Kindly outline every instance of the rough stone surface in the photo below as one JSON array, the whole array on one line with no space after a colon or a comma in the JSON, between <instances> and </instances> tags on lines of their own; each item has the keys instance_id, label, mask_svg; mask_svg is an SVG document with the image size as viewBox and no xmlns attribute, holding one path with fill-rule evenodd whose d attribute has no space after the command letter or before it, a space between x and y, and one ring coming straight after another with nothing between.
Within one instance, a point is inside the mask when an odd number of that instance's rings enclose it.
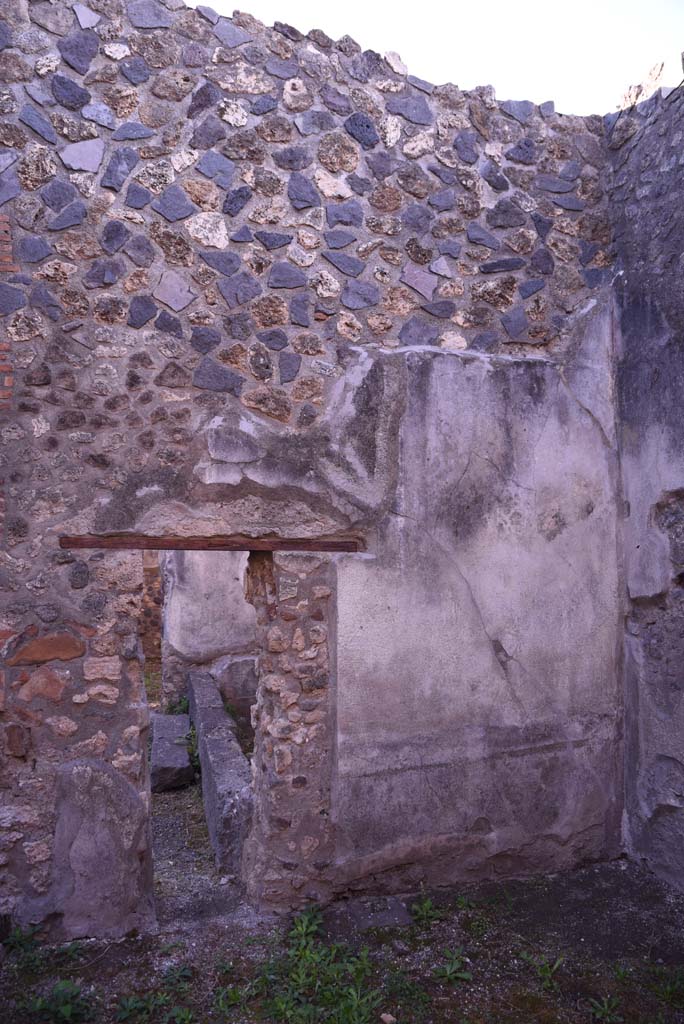
<instances>
[{"instance_id":1,"label":"rough stone surface","mask_svg":"<svg viewBox=\"0 0 684 1024\"><path fill-rule=\"evenodd\" d=\"M192 672L187 676L191 718L196 731L202 775L203 800L210 839L219 870L237 873L241 870L242 849L250 828L253 810L253 799L250 765L235 737L235 724L224 708L221 696L214 679L207 673Z\"/></svg>"},{"instance_id":2,"label":"rough stone surface","mask_svg":"<svg viewBox=\"0 0 684 1024\"><path fill-rule=\"evenodd\" d=\"M163 792L184 787L194 781L194 771L190 762L187 745L190 728L190 720L187 714L168 714L154 713L151 717L152 740L150 762L151 792Z\"/></svg>"},{"instance_id":3,"label":"rough stone surface","mask_svg":"<svg viewBox=\"0 0 684 1024\"><path fill-rule=\"evenodd\" d=\"M682 885L681 731L681 343L681 90L605 119L556 114L551 104L497 101L491 88L434 87L355 43L185 8L178 0L5 4L12 35L0 34L0 204L12 230L13 270L1 282L0 458L3 468L0 712L16 739L2 761L0 914L112 935L148 918L146 709L137 634L142 595L140 552L62 549L64 534L222 535L359 541L362 554L251 556L246 578L259 640L238 651L228 637L245 581L231 577L232 613L220 608L224 577L203 592L191 553L168 595L165 698L184 691L188 666L258 656L252 824L241 870L251 893L283 910L352 889L419 888L421 883L549 870L627 850ZM111 881L88 876L95 859L68 848L55 806L58 773L85 759L96 764L92 788L114 794L134 824L114 837L94 798L81 834L110 852ZM34 843L46 844L46 861L30 862Z\"/></svg>"}]
</instances>

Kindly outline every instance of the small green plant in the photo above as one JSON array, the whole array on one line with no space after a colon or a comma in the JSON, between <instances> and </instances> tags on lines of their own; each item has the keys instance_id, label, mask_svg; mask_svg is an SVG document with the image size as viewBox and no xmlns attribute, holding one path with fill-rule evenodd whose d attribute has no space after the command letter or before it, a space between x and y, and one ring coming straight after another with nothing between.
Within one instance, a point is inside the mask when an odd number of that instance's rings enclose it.
<instances>
[{"instance_id":1,"label":"small green plant","mask_svg":"<svg viewBox=\"0 0 684 1024\"><path fill-rule=\"evenodd\" d=\"M654 969L654 981L652 987L654 994L667 1005L675 1009L684 1009L684 967L667 967L659 966Z\"/></svg>"},{"instance_id":2,"label":"small green plant","mask_svg":"<svg viewBox=\"0 0 684 1024\"><path fill-rule=\"evenodd\" d=\"M34 998L30 1004L30 1010L40 1021L49 1024L75 1024L92 1020L92 1010L90 1005L83 995L80 987L70 980L60 980L53 987L48 995Z\"/></svg>"},{"instance_id":3,"label":"small green plant","mask_svg":"<svg viewBox=\"0 0 684 1024\"><path fill-rule=\"evenodd\" d=\"M472 981L472 973L466 969L466 961L463 950L459 948L453 951L445 948L444 955L445 960L444 964L436 968L433 973L437 977L452 984Z\"/></svg>"},{"instance_id":4,"label":"small green plant","mask_svg":"<svg viewBox=\"0 0 684 1024\"><path fill-rule=\"evenodd\" d=\"M196 1024L196 1019L193 1012L189 1008L178 1006L174 1006L169 1012L165 1019L166 1024Z\"/></svg>"},{"instance_id":5,"label":"small green plant","mask_svg":"<svg viewBox=\"0 0 684 1024\"><path fill-rule=\"evenodd\" d=\"M194 771L197 775L201 775L201 765L198 748L198 743L196 731L194 726L191 726L189 733L187 735L187 748L190 762Z\"/></svg>"},{"instance_id":6,"label":"small green plant","mask_svg":"<svg viewBox=\"0 0 684 1024\"><path fill-rule=\"evenodd\" d=\"M411 905L411 910L412 916L415 924L422 928L427 928L437 921L441 920L444 915L434 904L433 900L429 897L425 896L420 900Z\"/></svg>"},{"instance_id":7,"label":"small green plant","mask_svg":"<svg viewBox=\"0 0 684 1024\"><path fill-rule=\"evenodd\" d=\"M226 1013L236 1007L240 1006L244 1003L246 993L242 991L236 986L226 986L218 989L215 994L214 1001L214 1008L219 1013Z\"/></svg>"},{"instance_id":8,"label":"small green plant","mask_svg":"<svg viewBox=\"0 0 684 1024\"><path fill-rule=\"evenodd\" d=\"M477 905L471 898L460 894L455 901L455 907L460 911L470 911L475 909Z\"/></svg>"},{"instance_id":9,"label":"small green plant","mask_svg":"<svg viewBox=\"0 0 684 1024\"><path fill-rule=\"evenodd\" d=\"M619 1002L615 996L603 996L601 1000L589 999L590 1009L590 1014L593 1020L605 1022L605 1024L620 1024L624 1020L619 1014Z\"/></svg>"},{"instance_id":10,"label":"small green plant","mask_svg":"<svg viewBox=\"0 0 684 1024\"><path fill-rule=\"evenodd\" d=\"M564 961L564 957L560 956L555 959L543 957L536 958L525 952L521 954L521 958L532 966L540 983L543 990L548 991L556 991L558 988L558 983L555 976Z\"/></svg>"},{"instance_id":11,"label":"small green plant","mask_svg":"<svg viewBox=\"0 0 684 1024\"><path fill-rule=\"evenodd\" d=\"M73 962L79 959L79 957L84 953L84 946L82 942L74 941L60 947L56 951L56 956L69 962Z\"/></svg>"},{"instance_id":12,"label":"small green plant","mask_svg":"<svg viewBox=\"0 0 684 1024\"><path fill-rule=\"evenodd\" d=\"M614 965L613 971L615 979L619 982L623 982L629 979L632 972L631 967L626 964L618 963Z\"/></svg>"},{"instance_id":13,"label":"small green plant","mask_svg":"<svg viewBox=\"0 0 684 1024\"><path fill-rule=\"evenodd\" d=\"M355 954L341 944L326 945L320 937L321 914L315 907L299 915L295 920L288 936L288 946L285 953L268 961L249 990L249 995L262 997L263 1001L261 1008L266 1018L284 1024L369 1024L375 1020L381 996L370 988L369 980L372 969L367 948Z\"/></svg>"},{"instance_id":14,"label":"small green plant","mask_svg":"<svg viewBox=\"0 0 684 1024\"><path fill-rule=\"evenodd\" d=\"M134 995L122 998L117 1007L116 1020L121 1022L132 1021L148 1021L157 1010L167 1007L171 1001L168 993L154 992L143 996Z\"/></svg>"},{"instance_id":15,"label":"small green plant","mask_svg":"<svg viewBox=\"0 0 684 1024\"><path fill-rule=\"evenodd\" d=\"M186 991L192 978L192 972L191 968L183 964L176 966L171 966L163 973L163 987L170 992L178 993L182 993Z\"/></svg>"},{"instance_id":16,"label":"small green plant","mask_svg":"<svg viewBox=\"0 0 684 1024\"><path fill-rule=\"evenodd\" d=\"M397 969L390 972L387 976L383 987L385 996L390 1004L401 1010L410 1011L410 1019L420 1020L425 1017L431 1002L429 994L424 988L411 978L407 972L401 969Z\"/></svg>"},{"instance_id":17,"label":"small green plant","mask_svg":"<svg viewBox=\"0 0 684 1024\"><path fill-rule=\"evenodd\" d=\"M13 956L18 967L23 970L32 971L39 969L42 963L43 955L36 937L39 929L33 925L23 930L18 926L12 929L3 943L8 952Z\"/></svg>"},{"instance_id":18,"label":"small green plant","mask_svg":"<svg viewBox=\"0 0 684 1024\"><path fill-rule=\"evenodd\" d=\"M172 715L187 714L189 711L189 702L187 696L181 696L170 702L167 707L167 713Z\"/></svg>"}]
</instances>

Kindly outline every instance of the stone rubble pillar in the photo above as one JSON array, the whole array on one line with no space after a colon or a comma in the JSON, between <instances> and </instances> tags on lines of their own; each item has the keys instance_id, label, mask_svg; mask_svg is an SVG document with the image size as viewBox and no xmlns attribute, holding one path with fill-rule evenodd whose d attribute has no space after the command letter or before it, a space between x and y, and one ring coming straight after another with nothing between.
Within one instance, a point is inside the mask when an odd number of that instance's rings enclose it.
<instances>
[{"instance_id":1,"label":"stone rubble pillar","mask_svg":"<svg viewBox=\"0 0 684 1024\"><path fill-rule=\"evenodd\" d=\"M334 586L334 565L326 555L278 553L251 555L247 581L247 596L257 609L257 630L262 652L259 657L257 702L252 710L255 739L253 763L254 805L253 827L243 854L243 876L249 895L258 902L285 909L326 900L331 892L329 869L334 857L334 839L330 815L333 732L330 639Z\"/></svg>"}]
</instances>

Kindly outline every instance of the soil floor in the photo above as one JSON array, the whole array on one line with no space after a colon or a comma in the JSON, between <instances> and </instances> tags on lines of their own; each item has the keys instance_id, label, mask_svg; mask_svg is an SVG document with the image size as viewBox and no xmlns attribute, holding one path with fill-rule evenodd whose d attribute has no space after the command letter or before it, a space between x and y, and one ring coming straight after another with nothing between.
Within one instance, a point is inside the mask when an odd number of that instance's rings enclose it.
<instances>
[{"instance_id":1,"label":"soil floor","mask_svg":"<svg viewBox=\"0 0 684 1024\"><path fill-rule=\"evenodd\" d=\"M245 904L236 881L215 871L197 787L154 797L155 885L159 933L113 941L84 940L57 947L42 944L40 934L11 932L0 955L0 1024L149 1022L155 1024L248 1024L258 1021L347 1024L558 1024L684 1024L684 895L667 888L641 867L621 860L564 874L383 898L341 900L318 915L315 911L294 922L261 915Z\"/></svg>"}]
</instances>

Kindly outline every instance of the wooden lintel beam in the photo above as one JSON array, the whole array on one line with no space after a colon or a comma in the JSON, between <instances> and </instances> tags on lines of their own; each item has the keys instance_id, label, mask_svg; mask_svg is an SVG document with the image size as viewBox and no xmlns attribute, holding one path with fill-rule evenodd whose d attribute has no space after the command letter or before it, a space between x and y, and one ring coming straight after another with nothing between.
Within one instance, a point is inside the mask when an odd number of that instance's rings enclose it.
<instances>
[{"instance_id":1,"label":"wooden lintel beam","mask_svg":"<svg viewBox=\"0 0 684 1024\"><path fill-rule=\"evenodd\" d=\"M333 552L358 552L365 548L360 538L311 538L251 537L237 534L204 536L172 536L125 533L113 533L100 535L62 535L59 539L59 546L63 549L149 550L275 551Z\"/></svg>"}]
</instances>

